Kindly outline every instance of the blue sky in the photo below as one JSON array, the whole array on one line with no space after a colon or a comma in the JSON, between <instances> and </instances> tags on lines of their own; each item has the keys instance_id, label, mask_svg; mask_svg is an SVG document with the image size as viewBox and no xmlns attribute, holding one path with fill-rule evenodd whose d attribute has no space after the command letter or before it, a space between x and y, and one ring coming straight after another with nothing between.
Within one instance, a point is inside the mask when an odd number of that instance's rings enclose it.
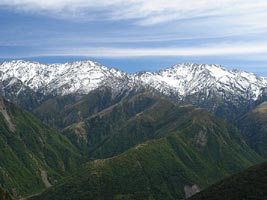
<instances>
[{"instance_id":1,"label":"blue sky","mask_svg":"<svg viewBox=\"0 0 267 200\"><path fill-rule=\"evenodd\" d=\"M68 0L0 0L0 61L20 58L48 63L88 59L93 59L108 66L116 67L129 72L144 70L152 71L178 63L183 62L212 63L221 64L228 68L234 68L248 71L267 76L267 0L175 0L171 1L161 0L111 0L78 0L74 1Z\"/></svg>"}]
</instances>

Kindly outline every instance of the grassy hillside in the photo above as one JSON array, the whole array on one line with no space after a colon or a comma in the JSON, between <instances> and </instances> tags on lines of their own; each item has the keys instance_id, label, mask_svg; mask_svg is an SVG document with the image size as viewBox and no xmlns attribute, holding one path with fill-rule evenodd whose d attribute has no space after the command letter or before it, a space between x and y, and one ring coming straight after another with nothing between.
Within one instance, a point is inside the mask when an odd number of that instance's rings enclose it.
<instances>
[{"instance_id":1,"label":"grassy hillside","mask_svg":"<svg viewBox=\"0 0 267 200\"><path fill-rule=\"evenodd\" d=\"M267 198L267 163L264 163L251 167L243 172L232 176L227 178L223 180L203 191L190 198L190 200L226 200L224 199L231 200L262 200Z\"/></svg>"},{"instance_id":2,"label":"grassy hillside","mask_svg":"<svg viewBox=\"0 0 267 200\"><path fill-rule=\"evenodd\" d=\"M152 97L146 94L140 94L100 113L86 121L85 131L82 139L87 139L87 144L91 145L90 141L101 141L95 149L91 151L93 156L102 158L89 162L85 168L51 188L39 196L31 198L35 200L42 200L55 199L59 200L78 199L88 200L92 199L97 200L139 199L158 200L164 199L169 200L180 199L193 193L194 188L202 189L223 178L262 160L244 141L240 133L237 129L223 121L214 117L203 109L196 109L190 106L180 107L165 100ZM77 137L81 136L76 132ZM112 155L115 157L106 158ZM131 148L124 152L126 148Z\"/></svg>"},{"instance_id":3,"label":"grassy hillside","mask_svg":"<svg viewBox=\"0 0 267 200\"><path fill-rule=\"evenodd\" d=\"M2 99L0 99L0 184L15 195L24 195L39 192L54 183L69 172L77 167L81 161L81 156L79 152L66 137L57 133L48 127L42 124L39 120L29 113L17 107L13 104Z\"/></svg>"},{"instance_id":4,"label":"grassy hillside","mask_svg":"<svg viewBox=\"0 0 267 200\"><path fill-rule=\"evenodd\" d=\"M201 188L204 188L225 176L231 174L235 170L242 168L251 164L246 158L242 156L242 161L238 159L232 162L231 165L226 166L224 161L219 162L214 160L212 161L194 148L189 146L182 138L177 135L170 135L170 136L141 144L130 150L116 157L92 161L88 163L87 167L77 173L54 187L50 188L40 196L32 198L34 200L46 200L50 199L65 200L71 200L78 199L89 200L130 199L128 200L137 199L160 200L162 199L171 200L184 198L186 194L184 188L196 185ZM230 159L234 159L235 154Z\"/></svg>"},{"instance_id":5,"label":"grassy hillside","mask_svg":"<svg viewBox=\"0 0 267 200\"><path fill-rule=\"evenodd\" d=\"M264 102L243 116L242 116L238 122L239 127L246 139L248 144L257 152L265 158L267 158L267 106L267 102Z\"/></svg>"}]
</instances>

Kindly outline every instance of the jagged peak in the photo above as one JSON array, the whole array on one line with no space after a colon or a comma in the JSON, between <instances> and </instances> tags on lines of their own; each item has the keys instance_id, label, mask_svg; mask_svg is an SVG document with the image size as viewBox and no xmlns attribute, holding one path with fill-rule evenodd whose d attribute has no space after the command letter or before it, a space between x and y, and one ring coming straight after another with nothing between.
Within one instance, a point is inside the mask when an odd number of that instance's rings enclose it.
<instances>
[{"instance_id":1,"label":"jagged peak","mask_svg":"<svg viewBox=\"0 0 267 200\"><path fill-rule=\"evenodd\" d=\"M33 61L23 60L10 60L12 61L7 61L0 63L0 68L2 71L3 69L3 68L1 69L1 65L7 69L9 65L11 67L17 66L21 68L23 67L27 67L29 68L33 66L28 66L28 64L31 65L35 65L39 67L42 66L47 69L62 68L62 67L66 68L67 67L71 68L78 67L94 67L95 69L99 68L100 69L110 70L117 71L121 71L121 70L114 68L107 67L95 61L91 60L83 60L70 62L60 63L56 63L50 64Z\"/></svg>"},{"instance_id":2,"label":"jagged peak","mask_svg":"<svg viewBox=\"0 0 267 200\"><path fill-rule=\"evenodd\" d=\"M14 63L12 64L21 63L28 63L41 64L38 62L26 60L22 60L18 59L19 60L15 60L5 61L0 64L9 63Z\"/></svg>"},{"instance_id":3,"label":"jagged peak","mask_svg":"<svg viewBox=\"0 0 267 200\"><path fill-rule=\"evenodd\" d=\"M222 89L227 92L238 95L242 95L246 98L250 98L257 99L261 92L261 88L267 87L267 78L261 77L254 74L242 71L232 70L227 69L221 65L215 64L180 63L168 68L163 69L156 72L149 72L143 71L132 74L129 74L115 68L109 68L98 63L92 60L86 60L63 63L64 64L44 64L36 62L20 60L13 60L0 65L0 74L0 80L8 80L13 77L21 81L22 83L36 91L42 90L46 93L55 92L58 94L83 93L87 93L92 90L102 86L109 86L119 90L123 87L145 86L149 86L167 95L182 96L199 92L197 91Z\"/></svg>"},{"instance_id":4,"label":"jagged peak","mask_svg":"<svg viewBox=\"0 0 267 200\"><path fill-rule=\"evenodd\" d=\"M219 68L224 70L228 70L225 67L219 64L213 64L197 63L178 63L174 65L161 70L160 71L164 70L173 69L185 68L192 69L204 69L212 67Z\"/></svg>"},{"instance_id":5,"label":"jagged peak","mask_svg":"<svg viewBox=\"0 0 267 200\"><path fill-rule=\"evenodd\" d=\"M205 64L187 63L180 63L182 64L177 64L169 68L164 69L157 72L156 74L163 76L174 76L185 79L188 79L188 77L194 78L199 75L208 76L212 79L217 80L221 78L226 76L230 77L234 77L233 73L232 72L221 65L213 64Z\"/></svg>"}]
</instances>

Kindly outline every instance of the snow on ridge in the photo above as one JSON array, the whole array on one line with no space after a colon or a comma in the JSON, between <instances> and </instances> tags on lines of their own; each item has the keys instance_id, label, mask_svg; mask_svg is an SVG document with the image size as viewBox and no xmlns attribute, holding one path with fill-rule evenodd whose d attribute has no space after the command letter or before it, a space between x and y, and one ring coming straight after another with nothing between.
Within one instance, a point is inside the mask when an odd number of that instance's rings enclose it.
<instances>
[{"instance_id":1,"label":"snow on ridge","mask_svg":"<svg viewBox=\"0 0 267 200\"><path fill-rule=\"evenodd\" d=\"M178 97L183 97L197 93L201 91L208 91L207 96L211 90L216 91L224 91L230 94L242 96L245 98L257 99L261 93L261 88L267 87L267 78L258 76L254 74L242 71L232 70L228 70L221 65L211 64L204 64L184 63L175 65L169 68L163 69L156 72L139 72L134 74L130 74L116 69L106 67L94 61L89 60L83 61L78 61L61 64L43 64L36 62L19 60L0 63L0 82L14 77L21 81L24 85L29 87L35 91L39 91L45 93L55 93L59 95L65 95L75 93L85 94L96 88L106 85L118 90L124 87L133 87L138 85L151 87L167 95L174 95Z\"/></svg>"},{"instance_id":2,"label":"snow on ridge","mask_svg":"<svg viewBox=\"0 0 267 200\"><path fill-rule=\"evenodd\" d=\"M177 96L185 96L194 94L204 90L223 90L234 95L239 95L245 98L248 96L255 100L259 97L261 88L267 87L267 79L263 77L258 76L252 73L241 71L228 70L222 66L213 64L211 65L205 64L184 63L178 64L166 69L161 70L152 74L144 73L139 76L140 79L147 84L151 85L153 87L159 89L165 93L175 93L176 91Z\"/></svg>"},{"instance_id":3,"label":"snow on ridge","mask_svg":"<svg viewBox=\"0 0 267 200\"><path fill-rule=\"evenodd\" d=\"M101 65L93 61L78 61L69 63L59 64L42 64L35 62L31 62L18 60L18 61L5 62L0 65L0 80L5 80L12 77L15 77L20 80L24 84L29 87L35 91L43 91L44 93L55 92L63 95L77 92L78 93L87 93L92 90L100 86L102 82L109 77L114 77L112 78L118 79L126 76L126 73L112 68L108 68Z\"/></svg>"}]
</instances>

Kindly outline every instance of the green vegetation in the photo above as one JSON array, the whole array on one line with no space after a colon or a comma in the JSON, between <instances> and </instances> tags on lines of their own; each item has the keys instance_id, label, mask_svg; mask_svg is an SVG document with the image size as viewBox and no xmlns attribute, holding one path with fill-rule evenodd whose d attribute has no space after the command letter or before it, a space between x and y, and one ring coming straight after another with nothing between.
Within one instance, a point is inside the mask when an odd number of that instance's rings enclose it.
<instances>
[{"instance_id":1,"label":"green vegetation","mask_svg":"<svg viewBox=\"0 0 267 200\"><path fill-rule=\"evenodd\" d=\"M46 187L57 182L61 178L78 167L81 162L82 158L79 152L65 136L57 133L48 127L44 125L36 118L31 114L17 107L13 104L0 98L0 180L0 184L14 195L17 196L35 193L42 191Z\"/></svg>"},{"instance_id":2,"label":"green vegetation","mask_svg":"<svg viewBox=\"0 0 267 200\"><path fill-rule=\"evenodd\" d=\"M231 200L261 200L266 199L267 195L267 163L264 163L251 167L243 172L232 176L225 179L215 184L190 198L190 200L226 200L224 199Z\"/></svg>"},{"instance_id":3,"label":"green vegetation","mask_svg":"<svg viewBox=\"0 0 267 200\"><path fill-rule=\"evenodd\" d=\"M95 90L86 95L80 96L80 97L76 95L72 95L53 97L41 103L38 107L33 110L33 113L40 119L47 124L59 130L60 130L73 123L78 122L108 107L117 102L122 98L123 94L118 96L114 98L110 88L103 87Z\"/></svg>"},{"instance_id":4,"label":"green vegetation","mask_svg":"<svg viewBox=\"0 0 267 200\"><path fill-rule=\"evenodd\" d=\"M164 199L169 200L185 198L184 186L196 185L202 189L227 176L244 169L262 160L245 142L237 129L223 121L213 116L203 109L196 109L191 106L177 106L164 99L154 97L146 93L143 93L121 102L93 116L79 124L74 124L63 132L81 140L90 151L91 158L103 158L91 161L83 169L60 182L40 195L32 198L34 200L46 200L50 199L65 200L77 199L90 200L109 200L130 199L159 200ZM75 142L81 148L81 143Z\"/></svg>"},{"instance_id":5,"label":"green vegetation","mask_svg":"<svg viewBox=\"0 0 267 200\"><path fill-rule=\"evenodd\" d=\"M265 158L267 158L267 106L267 102L264 102L253 109L243 116L242 116L238 122L238 126L242 132L247 142L251 147L253 149L258 153Z\"/></svg>"},{"instance_id":6,"label":"green vegetation","mask_svg":"<svg viewBox=\"0 0 267 200\"><path fill-rule=\"evenodd\" d=\"M233 148L236 144L241 145L240 149L249 149L238 130L224 121L213 116L203 109L196 109L192 106L178 106L163 98L159 98L148 93L141 93L112 106L100 112L85 120L70 126L63 130L63 134L67 135L77 147L84 149L89 152L90 157L95 159L115 156L139 144L152 139L156 139L167 136L172 133L180 134L189 144L197 148L203 152L209 144L212 149L222 148L216 151L224 150L224 142ZM212 143L213 140L217 140L219 142ZM217 157L213 155L212 159ZM211 151L217 154L218 152ZM210 152L204 152L209 154Z\"/></svg>"},{"instance_id":7,"label":"green vegetation","mask_svg":"<svg viewBox=\"0 0 267 200\"><path fill-rule=\"evenodd\" d=\"M3 100L0 116L0 184L9 191L16 196L26 196L30 194L39 193L46 189L43 193L29 199L38 200L46 200L50 199L65 200L81 199L86 200L159 200L163 199L170 200L181 199L189 195L187 189L194 185L200 189L204 189L225 177L231 175L264 160L261 156L251 149L248 137L244 138L239 130L225 121L214 116L205 110L196 108L190 105L177 105L156 94L145 92L112 97L110 89L102 88L80 98L69 96L53 98L45 102L34 111L43 121L59 129L64 128L61 135L44 125L32 115ZM266 123L263 116L261 126ZM259 153L264 156L261 152L254 148Z\"/></svg>"},{"instance_id":8,"label":"green vegetation","mask_svg":"<svg viewBox=\"0 0 267 200\"><path fill-rule=\"evenodd\" d=\"M79 199L88 200L92 199L96 200L121 199L160 199L172 200L185 197L184 186L187 185L198 184L202 189L209 185L227 175L233 173L233 169L239 169L252 164L243 157L244 162L238 164L233 162L231 167L224 165L224 160L218 163L211 161L195 148L189 147L187 143L177 135L170 136L141 144L130 150L116 157L104 159L96 160L88 163L87 167L77 173L54 187L48 190L38 197L31 198L34 200L45 200L52 199L63 200ZM237 155L236 154L229 158L230 159Z\"/></svg>"},{"instance_id":9,"label":"green vegetation","mask_svg":"<svg viewBox=\"0 0 267 200\"><path fill-rule=\"evenodd\" d=\"M68 127L63 130L63 134L67 135L76 146L80 148L88 154L90 158L110 157L116 155L125 151L137 144L138 144L155 137L154 129L150 126L149 122L145 122L146 118L142 116L142 112L156 104L157 98L153 98L148 94L138 94L129 99L125 99L119 103L107 108L83 121L81 121ZM151 116L147 116L153 120ZM171 107L173 104L169 103ZM159 107L160 102L158 102Z\"/></svg>"}]
</instances>

